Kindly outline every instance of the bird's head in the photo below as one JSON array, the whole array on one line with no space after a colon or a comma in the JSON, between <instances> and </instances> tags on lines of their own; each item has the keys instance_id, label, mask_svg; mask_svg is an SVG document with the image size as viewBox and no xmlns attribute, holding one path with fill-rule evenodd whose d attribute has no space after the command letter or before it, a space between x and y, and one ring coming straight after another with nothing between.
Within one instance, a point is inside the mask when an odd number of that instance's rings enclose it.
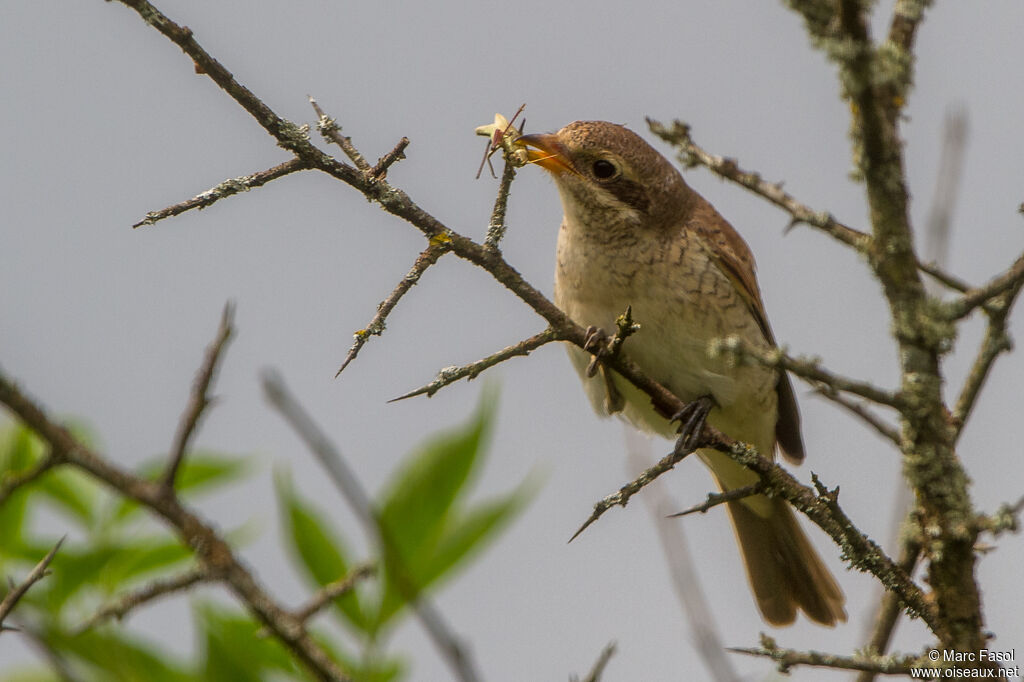
<instances>
[{"instance_id":1,"label":"bird's head","mask_svg":"<svg viewBox=\"0 0 1024 682\"><path fill-rule=\"evenodd\" d=\"M566 126L556 133L524 135L516 141L528 147L528 159L551 173L559 190L567 219L589 229L616 226L644 226L656 229L677 224L693 194L675 167L638 135L621 125L600 121L577 121Z\"/></svg>"}]
</instances>

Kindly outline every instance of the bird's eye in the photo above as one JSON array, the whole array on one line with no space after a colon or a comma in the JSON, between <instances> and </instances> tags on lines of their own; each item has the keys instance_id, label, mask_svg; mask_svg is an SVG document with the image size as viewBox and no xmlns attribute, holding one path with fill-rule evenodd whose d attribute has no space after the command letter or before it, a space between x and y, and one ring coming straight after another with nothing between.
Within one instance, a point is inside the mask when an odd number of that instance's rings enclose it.
<instances>
[{"instance_id":1,"label":"bird's eye","mask_svg":"<svg viewBox=\"0 0 1024 682\"><path fill-rule=\"evenodd\" d=\"M616 166L610 161L603 159L599 159L594 162L592 166L592 171L595 177L599 179L608 179L614 176L617 172Z\"/></svg>"}]
</instances>

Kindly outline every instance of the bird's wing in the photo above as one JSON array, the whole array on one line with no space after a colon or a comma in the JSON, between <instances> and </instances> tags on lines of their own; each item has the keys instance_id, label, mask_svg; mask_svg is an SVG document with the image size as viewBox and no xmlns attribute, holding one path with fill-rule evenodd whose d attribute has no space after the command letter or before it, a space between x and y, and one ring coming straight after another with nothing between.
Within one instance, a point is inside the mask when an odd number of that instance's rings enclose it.
<instances>
[{"instance_id":1,"label":"bird's wing","mask_svg":"<svg viewBox=\"0 0 1024 682\"><path fill-rule=\"evenodd\" d=\"M697 232L712 261L730 280L755 318L767 342L772 346L777 345L769 324L756 278L756 264L748 246L736 230L707 201L699 201L691 214L689 227ZM778 399L778 419L776 427L776 438L781 450L788 460L798 464L805 457L800 427L800 417L789 375L784 371L780 371L777 387Z\"/></svg>"}]
</instances>

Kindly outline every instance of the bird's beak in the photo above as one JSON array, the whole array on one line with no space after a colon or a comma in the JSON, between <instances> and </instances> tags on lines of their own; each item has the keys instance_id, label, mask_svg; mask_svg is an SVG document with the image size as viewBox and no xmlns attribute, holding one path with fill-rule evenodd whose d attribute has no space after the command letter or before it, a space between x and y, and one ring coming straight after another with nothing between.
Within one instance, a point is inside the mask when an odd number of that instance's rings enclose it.
<instances>
[{"instance_id":1,"label":"bird's beak","mask_svg":"<svg viewBox=\"0 0 1024 682\"><path fill-rule=\"evenodd\" d=\"M555 174L567 173L576 173L564 147L558 139L556 134L533 134L521 136L516 140L516 144L527 145L528 163L534 163Z\"/></svg>"}]
</instances>

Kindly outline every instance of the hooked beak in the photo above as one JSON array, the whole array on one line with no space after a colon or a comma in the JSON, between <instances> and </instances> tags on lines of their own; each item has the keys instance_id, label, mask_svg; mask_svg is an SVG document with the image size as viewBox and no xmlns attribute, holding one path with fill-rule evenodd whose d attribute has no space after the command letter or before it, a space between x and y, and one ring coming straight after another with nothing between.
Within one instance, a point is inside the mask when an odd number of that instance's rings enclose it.
<instances>
[{"instance_id":1,"label":"hooked beak","mask_svg":"<svg viewBox=\"0 0 1024 682\"><path fill-rule=\"evenodd\" d=\"M521 136L516 140L516 144L527 145L528 163L535 163L550 172L557 174L566 173L576 173L564 147L558 139L556 134L533 134Z\"/></svg>"}]
</instances>

